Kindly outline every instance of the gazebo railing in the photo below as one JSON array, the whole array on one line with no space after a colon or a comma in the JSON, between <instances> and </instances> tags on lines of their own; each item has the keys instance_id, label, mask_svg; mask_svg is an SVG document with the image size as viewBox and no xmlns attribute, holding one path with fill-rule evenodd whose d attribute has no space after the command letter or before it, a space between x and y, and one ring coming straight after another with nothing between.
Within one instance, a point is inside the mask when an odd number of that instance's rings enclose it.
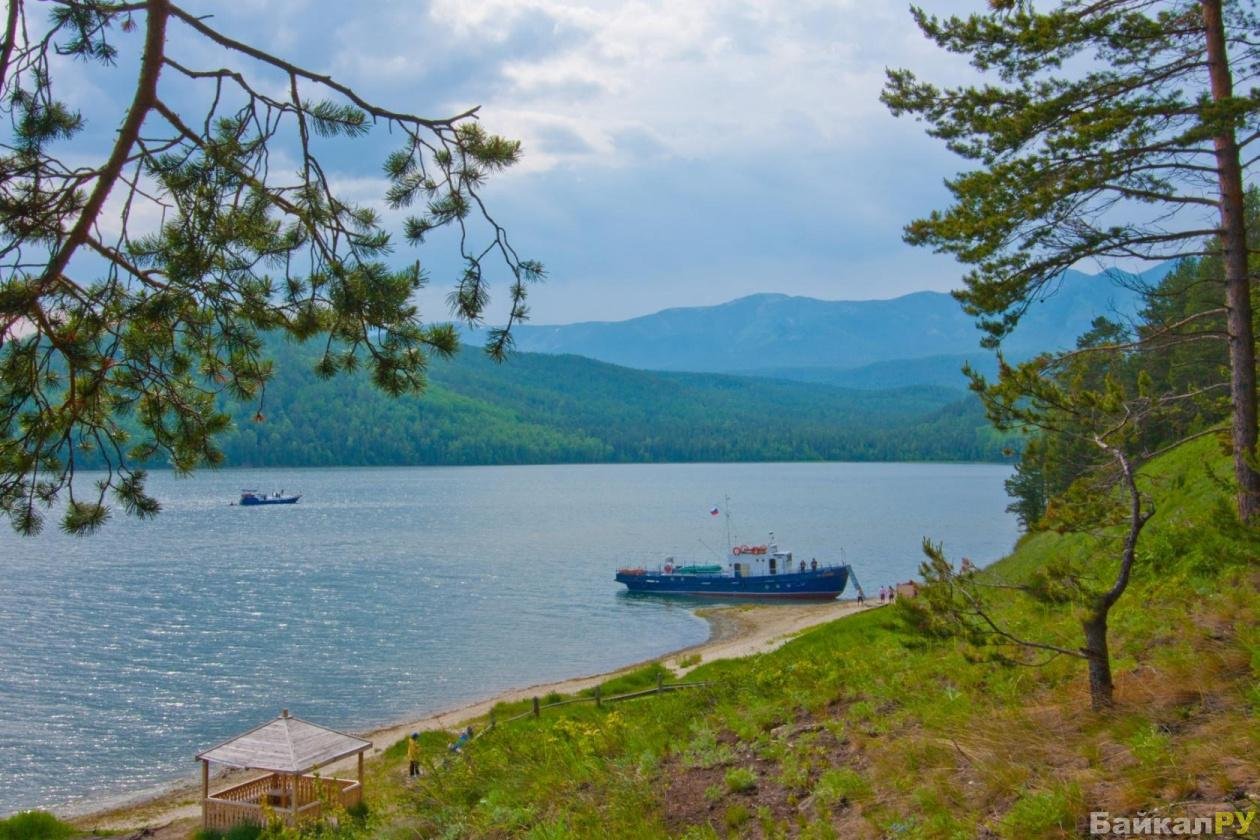
<instances>
[{"instance_id":1,"label":"gazebo railing","mask_svg":"<svg viewBox=\"0 0 1260 840\"><path fill-rule=\"evenodd\" d=\"M256 779L229 787L212 795L211 799L240 803L243 802L247 803L252 802L256 804L275 787L277 783L275 774L267 774Z\"/></svg>"},{"instance_id":2,"label":"gazebo railing","mask_svg":"<svg viewBox=\"0 0 1260 840\"><path fill-rule=\"evenodd\" d=\"M348 808L358 804L362 797L362 787L358 781L305 775L296 778L297 784L296 809L292 801L294 777L282 774L270 774L218 791L206 799L204 805L204 820L206 829L225 829L246 822L262 825L265 821L265 813L268 809L277 817L291 823L318 817L325 801L337 802L342 806Z\"/></svg>"},{"instance_id":3,"label":"gazebo railing","mask_svg":"<svg viewBox=\"0 0 1260 840\"><path fill-rule=\"evenodd\" d=\"M262 808L258 805L246 802L232 801L210 798L203 803L204 815L204 828L210 829L227 830L244 823L263 825L264 821Z\"/></svg>"}]
</instances>

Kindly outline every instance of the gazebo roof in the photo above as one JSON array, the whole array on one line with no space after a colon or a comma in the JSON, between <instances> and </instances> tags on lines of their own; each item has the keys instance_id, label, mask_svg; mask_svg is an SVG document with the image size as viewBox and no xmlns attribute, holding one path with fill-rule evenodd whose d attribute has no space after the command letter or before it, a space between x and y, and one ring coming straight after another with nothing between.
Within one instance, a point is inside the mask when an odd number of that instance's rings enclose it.
<instances>
[{"instance_id":1,"label":"gazebo roof","mask_svg":"<svg viewBox=\"0 0 1260 840\"><path fill-rule=\"evenodd\" d=\"M372 746L371 742L329 729L289 715L285 709L280 717L197 755L197 759L237 767L296 774L305 773L315 768L366 750Z\"/></svg>"}]
</instances>

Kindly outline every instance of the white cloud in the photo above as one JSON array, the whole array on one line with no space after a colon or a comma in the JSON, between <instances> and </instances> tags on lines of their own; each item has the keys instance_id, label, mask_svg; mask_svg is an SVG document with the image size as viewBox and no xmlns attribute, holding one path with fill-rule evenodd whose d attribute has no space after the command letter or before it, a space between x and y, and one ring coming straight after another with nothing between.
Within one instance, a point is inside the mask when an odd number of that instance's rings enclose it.
<instances>
[{"instance_id":1,"label":"white cloud","mask_svg":"<svg viewBox=\"0 0 1260 840\"><path fill-rule=\"evenodd\" d=\"M744 146L750 153L796 153L844 145L895 125L878 100L885 66L911 60L921 67L927 56L904 8L860 2L733 2L726 0L599 2L568 0L434 0L426 14L407 14L395 4L377 8L372 24L354 20L339 29L341 46L333 63L367 84L431 83L462 94L458 70L464 65L478 78L477 90L465 92L482 105L482 117L491 129L523 140L529 155L524 172L569 163L617 166L632 162L643 149L617 140L631 134L653 137L659 150L684 158L705 156L718 147ZM557 125L584 142L556 147ZM469 104L451 100L449 110Z\"/></svg>"},{"instance_id":2,"label":"white cloud","mask_svg":"<svg viewBox=\"0 0 1260 840\"><path fill-rule=\"evenodd\" d=\"M692 302L712 302L750 291L779 291L833 297L868 297L897 289L954 286L958 271L946 258L912 250L900 243L900 226L943 200L941 181L958 162L910 120L894 120L878 101L886 66L910 66L933 80L971 75L962 59L944 54L920 35L902 4L811 0L626 0L373 0L337 5L328 0L188 0L193 14L212 14L210 25L315 71L330 73L370 100L403 111L441 117L480 103L486 128L524 141L523 163L490 181L486 199L524 255L542 258L554 280L537 291L539 321L614 317ZM318 151L341 194L380 209L392 230L403 214L384 208L380 162L396 140L378 131L365 141L320 140ZM95 106L94 134L103 150L130 97L131 67L108 72L67 69L85 106ZM249 69L252 82L284 98L288 80L206 43L181 26L172 28L172 49L181 62L201 69L229 65ZM436 280L427 312L445 312L440 298L459 271L457 243L439 237L418 252L399 243L397 259L424 258ZM194 110L208 90L167 73L163 90L177 106ZM277 179L294 170L291 150L271 160ZM130 54L138 54L140 32L128 37ZM136 221L151 229L161 214Z\"/></svg>"}]
</instances>

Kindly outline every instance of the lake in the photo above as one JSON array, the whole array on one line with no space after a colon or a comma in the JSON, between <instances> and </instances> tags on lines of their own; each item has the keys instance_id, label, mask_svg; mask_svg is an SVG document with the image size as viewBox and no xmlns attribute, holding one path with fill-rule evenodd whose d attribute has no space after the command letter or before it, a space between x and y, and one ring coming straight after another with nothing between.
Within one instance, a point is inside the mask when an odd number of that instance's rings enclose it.
<instances>
[{"instance_id":1,"label":"lake","mask_svg":"<svg viewBox=\"0 0 1260 840\"><path fill-rule=\"evenodd\" d=\"M194 753L288 710L333 728L357 731L424 715L515 687L607 670L705 640L708 626L691 612L694 604L624 597L611 576L618 565L658 564L666 557L714 563L726 547L725 519L709 512L730 502L736 542L762 542L769 531L800 560L850 561L867 593L916 574L923 536L943 541L949 556L988 563L1009 551L1018 533L1002 486L1010 467L993 465L811 463L224 470L181 480L161 471L149 485L165 506L158 518L144 523L119 514L94 537L68 538L50 521L45 535L25 539L0 530L0 624L0 815L22 808L74 805L195 775ZM254 508L229 506L243 487L303 493L298 505Z\"/></svg>"}]
</instances>

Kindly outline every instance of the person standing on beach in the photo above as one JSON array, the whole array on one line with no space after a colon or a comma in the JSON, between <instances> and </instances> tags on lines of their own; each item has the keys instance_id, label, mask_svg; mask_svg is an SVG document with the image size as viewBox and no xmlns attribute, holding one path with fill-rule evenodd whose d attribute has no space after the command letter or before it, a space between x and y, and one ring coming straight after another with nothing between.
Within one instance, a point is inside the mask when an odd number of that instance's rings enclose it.
<instances>
[{"instance_id":1,"label":"person standing on beach","mask_svg":"<svg viewBox=\"0 0 1260 840\"><path fill-rule=\"evenodd\" d=\"M880 604L882 605L886 602L887 591L885 586L881 586L879 593Z\"/></svg>"},{"instance_id":2,"label":"person standing on beach","mask_svg":"<svg viewBox=\"0 0 1260 840\"><path fill-rule=\"evenodd\" d=\"M419 775L420 745L419 736L419 732L413 732L408 740L407 751L407 757L409 764L409 777L415 777Z\"/></svg>"}]
</instances>

